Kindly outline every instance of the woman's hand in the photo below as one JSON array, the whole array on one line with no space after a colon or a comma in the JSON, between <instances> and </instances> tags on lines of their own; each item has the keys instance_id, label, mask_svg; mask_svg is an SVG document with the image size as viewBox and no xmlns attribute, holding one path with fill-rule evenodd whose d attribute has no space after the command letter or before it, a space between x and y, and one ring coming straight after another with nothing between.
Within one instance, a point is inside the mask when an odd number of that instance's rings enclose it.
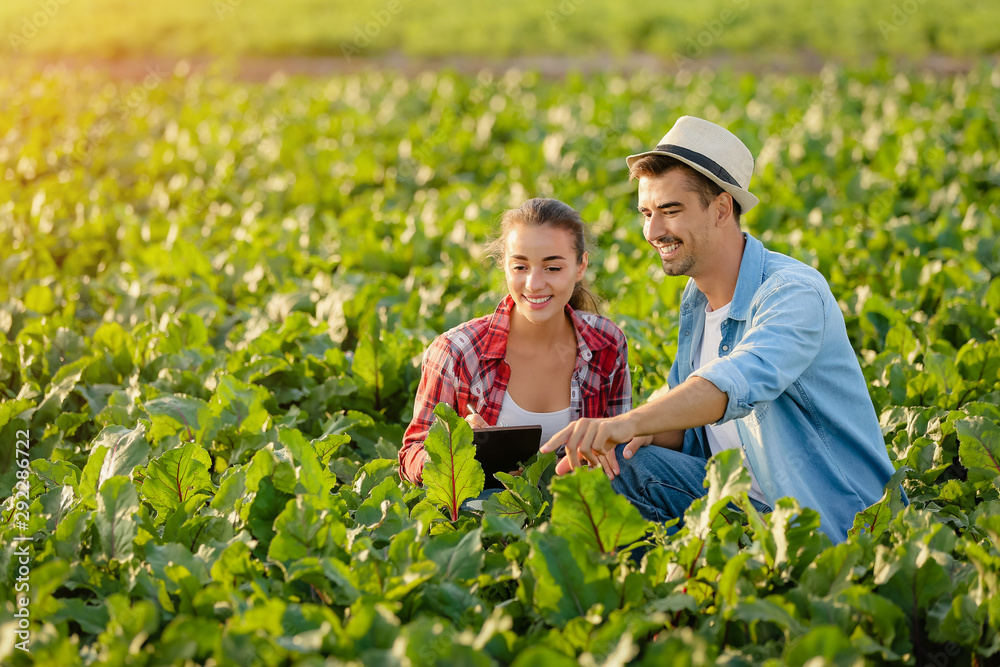
<instances>
[{"instance_id":1,"label":"woman's hand","mask_svg":"<svg viewBox=\"0 0 1000 667\"><path fill-rule=\"evenodd\" d=\"M470 413L464 418L472 428L484 428L490 425L474 410L470 407Z\"/></svg>"}]
</instances>

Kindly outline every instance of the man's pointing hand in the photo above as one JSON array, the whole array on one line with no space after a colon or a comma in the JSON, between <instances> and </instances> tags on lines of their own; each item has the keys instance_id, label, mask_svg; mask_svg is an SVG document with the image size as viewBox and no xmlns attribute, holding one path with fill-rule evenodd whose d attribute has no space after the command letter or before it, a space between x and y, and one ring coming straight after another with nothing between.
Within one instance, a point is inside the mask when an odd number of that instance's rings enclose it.
<instances>
[{"instance_id":1,"label":"man's pointing hand","mask_svg":"<svg viewBox=\"0 0 1000 667\"><path fill-rule=\"evenodd\" d=\"M631 442L635 435L634 428L626 414L618 417L599 419L591 419L587 418L576 420L558 432L539 449L544 453L555 451L559 446L566 444L566 456L557 467L557 472L561 474L582 465L600 465L613 476L620 473L614 451L617 444Z\"/></svg>"}]
</instances>

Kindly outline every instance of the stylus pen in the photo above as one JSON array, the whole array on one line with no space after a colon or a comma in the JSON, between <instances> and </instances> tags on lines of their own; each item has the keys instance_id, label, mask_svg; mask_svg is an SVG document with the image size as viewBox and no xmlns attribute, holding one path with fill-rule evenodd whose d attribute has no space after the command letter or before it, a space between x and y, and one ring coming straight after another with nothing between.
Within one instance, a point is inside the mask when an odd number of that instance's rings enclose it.
<instances>
[{"instance_id":1,"label":"stylus pen","mask_svg":"<svg viewBox=\"0 0 1000 667\"><path fill-rule=\"evenodd\" d=\"M480 418L481 419L483 419L475 409L470 405L466 406L468 407L469 415L474 415ZM501 424L497 424L498 426Z\"/></svg>"}]
</instances>

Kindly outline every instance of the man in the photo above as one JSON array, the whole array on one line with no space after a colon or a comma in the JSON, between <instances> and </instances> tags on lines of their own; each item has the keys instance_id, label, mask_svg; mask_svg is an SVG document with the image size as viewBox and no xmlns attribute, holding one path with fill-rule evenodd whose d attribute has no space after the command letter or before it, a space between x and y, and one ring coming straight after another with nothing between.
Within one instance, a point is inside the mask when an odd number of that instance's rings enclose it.
<instances>
[{"instance_id":1,"label":"man","mask_svg":"<svg viewBox=\"0 0 1000 667\"><path fill-rule=\"evenodd\" d=\"M644 237L657 251L666 274L690 276L681 301L678 351L669 375L670 392L630 412L609 419L581 419L561 430L541 448L551 452L565 442L568 454L556 468L561 473L583 463L597 465L597 455L618 447L609 473L616 491L628 497L647 519L661 521L681 516L692 500L707 493L703 486L706 458L726 448L740 447L752 478L751 500L760 511L769 511L775 501L788 495L821 514L821 529L836 542L844 540L857 512L878 501L893 470L859 363L849 341L841 311L822 274L799 261L765 249L760 242L740 229L740 216L759 202L748 190L753 167L753 155L734 134L708 121L688 116L680 118L655 149L626 158L631 178L638 178L638 208L644 219Z\"/></svg>"}]
</instances>

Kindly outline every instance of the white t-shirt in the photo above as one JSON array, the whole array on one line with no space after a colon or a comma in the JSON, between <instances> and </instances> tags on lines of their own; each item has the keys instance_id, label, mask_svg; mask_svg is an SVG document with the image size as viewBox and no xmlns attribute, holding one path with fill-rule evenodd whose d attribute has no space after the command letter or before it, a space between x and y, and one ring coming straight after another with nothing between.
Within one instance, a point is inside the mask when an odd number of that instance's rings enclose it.
<instances>
[{"instance_id":1,"label":"white t-shirt","mask_svg":"<svg viewBox=\"0 0 1000 667\"><path fill-rule=\"evenodd\" d=\"M543 413L531 412L523 409L514 402L509 393L505 392L500 411L498 415L497 426L541 425L542 429L541 443L545 443L560 430L569 425L570 421L570 407L554 412Z\"/></svg>"},{"instance_id":2,"label":"white t-shirt","mask_svg":"<svg viewBox=\"0 0 1000 667\"><path fill-rule=\"evenodd\" d=\"M713 455L726 449L739 449L745 466L750 476L752 484L748 495L755 500L769 504L763 494L747 461L740 442L735 420L731 420L719 425L706 425L705 430L708 441L709 447ZM706 316L705 327L699 351L695 351L694 358L699 360L697 365L701 367L718 358L722 337L721 326L728 316L730 309L731 303L719 309L712 311L710 306L706 305Z\"/></svg>"}]
</instances>

